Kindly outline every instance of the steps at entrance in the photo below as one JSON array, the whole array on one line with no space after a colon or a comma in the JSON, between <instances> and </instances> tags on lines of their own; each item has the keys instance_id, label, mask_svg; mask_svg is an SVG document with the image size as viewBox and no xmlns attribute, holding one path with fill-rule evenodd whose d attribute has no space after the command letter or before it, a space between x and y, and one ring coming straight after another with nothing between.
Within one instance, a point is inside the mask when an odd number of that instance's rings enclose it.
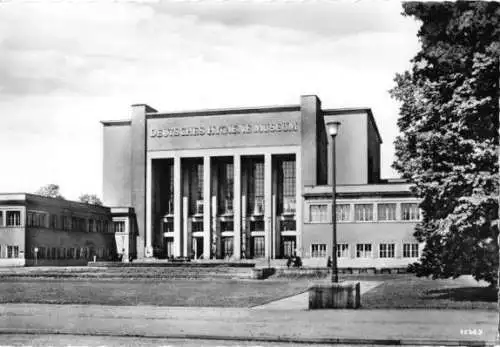
<instances>
[{"instance_id":1,"label":"steps at entrance","mask_svg":"<svg viewBox=\"0 0 500 347\"><path fill-rule=\"evenodd\" d=\"M186 266L164 267L153 266L127 267L123 266L117 267L103 267L105 266L94 267L89 263L89 267L56 267L46 268L42 267L32 268L21 268L15 272L11 271L7 273L0 273L0 278L55 278L78 279L157 279L161 280L176 279L249 279L252 275L252 267L234 267L218 266L206 267Z\"/></svg>"}]
</instances>

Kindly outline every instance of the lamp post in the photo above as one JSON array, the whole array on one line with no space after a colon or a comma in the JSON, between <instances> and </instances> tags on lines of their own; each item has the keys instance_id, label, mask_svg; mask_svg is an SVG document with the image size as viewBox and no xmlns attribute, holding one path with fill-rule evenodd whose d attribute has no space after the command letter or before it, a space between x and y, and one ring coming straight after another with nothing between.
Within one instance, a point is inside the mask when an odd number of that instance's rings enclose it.
<instances>
[{"instance_id":1,"label":"lamp post","mask_svg":"<svg viewBox=\"0 0 500 347\"><path fill-rule=\"evenodd\" d=\"M326 123L328 132L332 139L332 204L332 268L331 283L338 283L337 251L336 215L336 155L335 140L340 124L340 122L333 121L335 122L330 122Z\"/></svg>"}]
</instances>

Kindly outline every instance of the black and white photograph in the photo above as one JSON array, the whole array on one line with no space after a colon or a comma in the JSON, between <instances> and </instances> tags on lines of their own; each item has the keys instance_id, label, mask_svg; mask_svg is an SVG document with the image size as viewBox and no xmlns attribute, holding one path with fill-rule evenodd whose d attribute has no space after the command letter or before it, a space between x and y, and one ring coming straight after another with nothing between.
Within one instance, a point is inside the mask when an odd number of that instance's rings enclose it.
<instances>
[{"instance_id":1,"label":"black and white photograph","mask_svg":"<svg viewBox=\"0 0 500 347\"><path fill-rule=\"evenodd\" d=\"M243 346L500 346L499 212L500 208L500 1L273 0L0 0L0 346Z\"/></svg>"}]
</instances>

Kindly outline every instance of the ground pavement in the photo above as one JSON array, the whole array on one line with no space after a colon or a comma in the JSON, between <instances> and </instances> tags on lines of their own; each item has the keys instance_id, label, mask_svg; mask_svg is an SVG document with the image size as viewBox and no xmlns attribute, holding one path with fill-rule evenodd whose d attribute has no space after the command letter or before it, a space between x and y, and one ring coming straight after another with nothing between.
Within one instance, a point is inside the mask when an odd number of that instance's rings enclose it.
<instances>
[{"instance_id":1,"label":"ground pavement","mask_svg":"<svg viewBox=\"0 0 500 347\"><path fill-rule=\"evenodd\" d=\"M2 304L0 308L0 333L27 333L50 334L55 333L85 335L136 336L158 338L221 339L239 341L280 341L318 343L410 344L467 345L475 344L482 345L486 342L494 343L498 316L496 312L475 310L325 310L271 310L244 308L166 307L148 306L53 305L47 304Z\"/></svg>"}]
</instances>

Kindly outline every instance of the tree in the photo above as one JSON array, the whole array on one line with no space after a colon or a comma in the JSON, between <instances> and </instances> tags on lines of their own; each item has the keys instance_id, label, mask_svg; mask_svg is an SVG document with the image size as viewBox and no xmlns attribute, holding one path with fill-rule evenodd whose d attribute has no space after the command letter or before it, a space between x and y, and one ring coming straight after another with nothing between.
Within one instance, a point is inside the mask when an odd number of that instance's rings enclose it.
<instances>
[{"instance_id":1,"label":"tree","mask_svg":"<svg viewBox=\"0 0 500 347\"><path fill-rule=\"evenodd\" d=\"M398 125L401 133L395 141L396 157L393 167L413 184L413 193L422 200L420 206L423 212L423 221L416 227L415 236L420 242L426 242L420 261L410 267L420 276L431 276L435 278L455 278L463 274L471 274L478 280L485 280L495 285L498 263L498 199L499 189L498 178L499 74L498 65L500 49L500 4L492 2L461 2L423 3L412 2L403 4L403 15L422 21L418 36L422 45L421 49L413 59L411 70L395 76L395 86L391 91L391 96L400 102Z\"/></svg>"},{"instance_id":2,"label":"tree","mask_svg":"<svg viewBox=\"0 0 500 347\"><path fill-rule=\"evenodd\" d=\"M59 185L53 184L48 184L36 190L35 194L47 197L57 198L60 199L64 199L64 198L60 193L60 189Z\"/></svg>"},{"instance_id":3,"label":"tree","mask_svg":"<svg viewBox=\"0 0 500 347\"><path fill-rule=\"evenodd\" d=\"M81 202L89 204L102 206L103 204L99 197L95 194L83 194L78 198L80 202Z\"/></svg>"}]
</instances>

